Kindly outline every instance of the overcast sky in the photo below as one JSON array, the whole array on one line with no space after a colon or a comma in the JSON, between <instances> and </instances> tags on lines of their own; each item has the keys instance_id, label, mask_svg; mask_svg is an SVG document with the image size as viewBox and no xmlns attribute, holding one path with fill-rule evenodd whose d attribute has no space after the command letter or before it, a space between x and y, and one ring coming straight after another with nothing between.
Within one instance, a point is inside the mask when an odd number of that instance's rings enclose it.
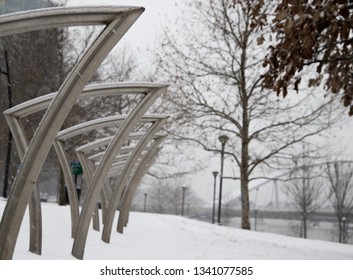
<instances>
[{"instance_id":1,"label":"overcast sky","mask_svg":"<svg viewBox=\"0 0 353 280\"><path fill-rule=\"evenodd\" d=\"M144 56L149 55L145 52L147 48L153 48L156 37L162 30L162 26L175 19L177 13L176 4L176 0L99 0L101 1L93 0L68 0L66 5L73 6L96 5L133 6L145 7L145 10L140 17L122 39L121 43L139 51L139 56Z\"/></svg>"}]
</instances>

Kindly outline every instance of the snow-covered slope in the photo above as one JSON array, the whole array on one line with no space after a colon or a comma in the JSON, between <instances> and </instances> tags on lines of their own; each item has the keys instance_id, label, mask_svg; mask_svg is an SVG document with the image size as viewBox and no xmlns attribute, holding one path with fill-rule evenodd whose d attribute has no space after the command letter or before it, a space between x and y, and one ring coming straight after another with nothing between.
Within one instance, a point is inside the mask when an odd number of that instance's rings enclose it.
<instances>
[{"instance_id":1,"label":"snow-covered slope","mask_svg":"<svg viewBox=\"0 0 353 280\"><path fill-rule=\"evenodd\" d=\"M293 259L297 260L312 259L318 260L325 259L353 259L353 246L323 241L306 240L273 234L248 231L218 226L177 216L162 215L146 213L131 213L130 221L123 235L113 231L110 245L100 240L101 233L91 230L88 236L84 258L94 260L122 259L127 260L137 259L142 260L154 260L158 259L175 260L205 260L212 259L265 260L274 260ZM70 214L68 206L60 207L55 204L43 203L43 254L38 256L28 252L28 216L25 217L14 255L14 259L74 259L71 255L72 240L70 236ZM0 214L2 214L5 202L0 201Z\"/></svg>"}]
</instances>

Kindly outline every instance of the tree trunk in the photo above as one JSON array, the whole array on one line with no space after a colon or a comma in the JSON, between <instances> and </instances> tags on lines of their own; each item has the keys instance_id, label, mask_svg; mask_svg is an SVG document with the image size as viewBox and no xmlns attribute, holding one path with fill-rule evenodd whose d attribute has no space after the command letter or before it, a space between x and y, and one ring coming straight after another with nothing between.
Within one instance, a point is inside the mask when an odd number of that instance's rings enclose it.
<instances>
[{"instance_id":1,"label":"tree trunk","mask_svg":"<svg viewBox=\"0 0 353 280\"><path fill-rule=\"evenodd\" d=\"M339 234L338 232L339 237L339 241L337 242L342 243L343 243L343 237L342 239L343 235L342 223L342 219L340 215L338 218L338 224Z\"/></svg>"},{"instance_id":2,"label":"tree trunk","mask_svg":"<svg viewBox=\"0 0 353 280\"><path fill-rule=\"evenodd\" d=\"M306 239L307 239L307 216L305 211L303 214L303 238Z\"/></svg>"},{"instance_id":3,"label":"tree trunk","mask_svg":"<svg viewBox=\"0 0 353 280\"><path fill-rule=\"evenodd\" d=\"M248 169L249 157L248 145L247 136L245 140L243 136L242 147L242 157L240 170L241 180L241 188L242 210L242 229L245 229L250 230L250 214L249 193L249 170Z\"/></svg>"},{"instance_id":4,"label":"tree trunk","mask_svg":"<svg viewBox=\"0 0 353 280\"><path fill-rule=\"evenodd\" d=\"M250 212L249 195L248 188L249 178L247 170L244 171L242 167L241 174L241 188L242 208L242 229L245 229L250 230Z\"/></svg>"}]
</instances>

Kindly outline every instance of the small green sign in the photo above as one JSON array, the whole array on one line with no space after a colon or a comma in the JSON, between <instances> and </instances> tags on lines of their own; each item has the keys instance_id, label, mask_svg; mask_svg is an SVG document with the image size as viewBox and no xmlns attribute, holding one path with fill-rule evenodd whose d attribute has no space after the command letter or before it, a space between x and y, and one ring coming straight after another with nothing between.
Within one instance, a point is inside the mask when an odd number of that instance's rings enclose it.
<instances>
[{"instance_id":1,"label":"small green sign","mask_svg":"<svg viewBox=\"0 0 353 280\"><path fill-rule=\"evenodd\" d=\"M73 162L71 162L71 170L73 175L82 175L83 172L82 167L80 163L81 162L75 161Z\"/></svg>"}]
</instances>

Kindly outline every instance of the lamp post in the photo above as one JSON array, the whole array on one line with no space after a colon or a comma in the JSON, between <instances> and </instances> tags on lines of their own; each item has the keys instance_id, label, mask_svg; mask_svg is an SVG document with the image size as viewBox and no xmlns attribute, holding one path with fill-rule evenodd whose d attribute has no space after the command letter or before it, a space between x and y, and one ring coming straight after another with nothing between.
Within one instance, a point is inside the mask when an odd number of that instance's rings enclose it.
<instances>
[{"instance_id":1,"label":"lamp post","mask_svg":"<svg viewBox=\"0 0 353 280\"><path fill-rule=\"evenodd\" d=\"M182 192L183 190L182 197L182 203L181 216L184 216L184 211L185 197L185 192L187 188L188 187L182 187Z\"/></svg>"},{"instance_id":2,"label":"lamp post","mask_svg":"<svg viewBox=\"0 0 353 280\"><path fill-rule=\"evenodd\" d=\"M221 143L222 147L221 152L221 164L220 183L219 196L218 215L218 224L221 224L221 212L222 196L222 192L223 174L224 154L225 145L229 139L228 136L224 135L222 135L218 138Z\"/></svg>"},{"instance_id":3,"label":"lamp post","mask_svg":"<svg viewBox=\"0 0 353 280\"><path fill-rule=\"evenodd\" d=\"M147 199L148 193L144 193L144 212L146 212Z\"/></svg>"},{"instance_id":4,"label":"lamp post","mask_svg":"<svg viewBox=\"0 0 353 280\"><path fill-rule=\"evenodd\" d=\"M8 132L7 150L6 155L5 171L4 172L3 191L2 196L5 198L9 197L8 196L8 186L10 167L11 158L12 138L12 134L10 129ZM13 103L12 100L11 82L10 75L9 65L7 51L5 51L5 55L6 71L1 70L0 68L0 73L1 73L7 76L7 83L8 103L8 108L11 108Z\"/></svg>"},{"instance_id":5,"label":"lamp post","mask_svg":"<svg viewBox=\"0 0 353 280\"><path fill-rule=\"evenodd\" d=\"M342 243L346 243L346 217L342 217Z\"/></svg>"},{"instance_id":6,"label":"lamp post","mask_svg":"<svg viewBox=\"0 0 353 280\"><path fill-rule=\"evenodd\" d=\"M212 222L214 225L215 221L215 207L216 191L216 178L219 173L218 171L213 171L212 173L214 177L214 183L213 198L213 203L212 218Z\"/></svg>"}]
</instances>

